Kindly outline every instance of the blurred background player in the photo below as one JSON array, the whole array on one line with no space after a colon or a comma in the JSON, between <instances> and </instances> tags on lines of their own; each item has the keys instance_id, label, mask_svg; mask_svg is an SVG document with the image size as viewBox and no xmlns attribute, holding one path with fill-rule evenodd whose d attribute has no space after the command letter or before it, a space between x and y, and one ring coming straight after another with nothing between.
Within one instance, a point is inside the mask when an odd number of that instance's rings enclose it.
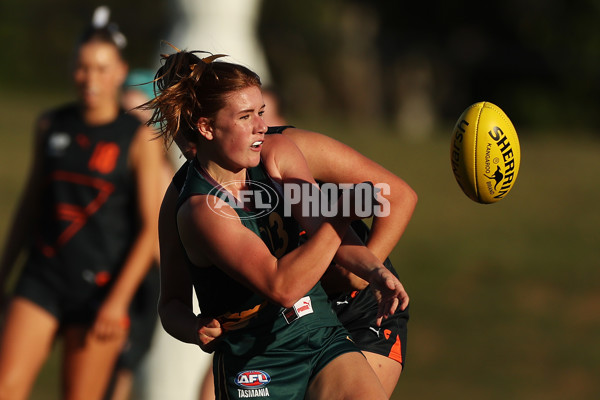
<instances>
[{"instance_id":1,"label":"blurred background player","mask_svg":"<svg viewBox=\"0 0 600 400\"><path fill-rule=\"evenodd\" d=\"M108 9L96 14L94 22L77 44L73 77L78 100L44 113L36 123L33 163L26 186L8 234L0 267L0 284L3 288L20 252L26 249L28 257L7 310L0 345L0 399L26 399L36 377L47 357L57 335L62 335L63 353L63 399L102 399L116 362L126 343L130 325L129 310L136 292L155 258L157 245L157 217L160 198L157 179L164 154L160 143L152 140L151 131L136 118L125 113L120 104L120 90L127 74L127 65L121 53L126 41L114 24L108 24Z\"/></svg>"}]
</instances>

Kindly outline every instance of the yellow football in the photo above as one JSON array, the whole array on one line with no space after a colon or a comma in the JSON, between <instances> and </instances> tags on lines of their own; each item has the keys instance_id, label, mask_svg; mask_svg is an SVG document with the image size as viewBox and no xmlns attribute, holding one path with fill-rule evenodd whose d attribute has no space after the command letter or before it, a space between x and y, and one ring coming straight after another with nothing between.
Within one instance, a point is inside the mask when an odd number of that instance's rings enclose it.
<instances>
[{"instance_id":1,"label":"yellow football","mask_svg":"<svg viewBox=\"0 0 600 400\"><path fill-rule=\"evenodd\" d=\"M461 189L468 197L477 202L487 204L496 202L506 197L514 185L518 174L521 159L519 139L512 123L504 111L497 106L489 102L478 102L468 107L458 119L452 135L450 153L452 171Z\"/></svg>"}]
</instances>

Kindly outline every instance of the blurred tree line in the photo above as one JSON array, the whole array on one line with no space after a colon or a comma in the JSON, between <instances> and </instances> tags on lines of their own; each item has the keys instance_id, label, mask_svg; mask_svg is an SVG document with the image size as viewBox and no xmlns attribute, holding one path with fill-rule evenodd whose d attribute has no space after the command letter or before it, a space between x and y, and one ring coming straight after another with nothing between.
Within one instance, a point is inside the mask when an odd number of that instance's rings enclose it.
<instances>
[{"instance_id":1,"label":"blurred tree line","mask_svg":"<svg viewBox=\"0 0 600 400\"><path fill-rule=\"evenodd\" d=\"M309 0L297 1L263 0L259 34L264 45L274 81L291 115L334 116L347 121L382 121L407 135L423 136L442 124L452 123L469 104L483 100L498 103L521 128L544 132L591 131L599 121L600 61L600 0L508 0L484 4L467 0L415 2L388 0ZM171 0L108 0L100 2L69 0L3 0L0 4L0 31L3 43L0 83L3 87L60 89L69 84L68 63L76 38L90 18L94 8L103 3L112 8L112 20L118 23L130 42L127 55L132 67L153 67L158 57L160 40L166 38L179 12Z\"/></svg>"},{"instance_id":2,"label":"blurred tree line","mask_svg":"<svg viewBox=\"0 0 600 400\"><path fill-rule=\"evenodd\" d=\"M19 87L25 90L32 86L43 89L56 90L71 84L70 70L74 47L79 37L90 23L95 8L101 5L108 5L111 10L110 20L116 22L129 41L125 54L132 67L147 67L156 57L159 41L168 32L169 22L175 13L169 6L169 0L101 0L97 1L83 0L1 0L0 5L0 35L3 45L2 62L0 66L0 84Z\"/></svg>"},{"instance_id":3,"label":"blurred tree line","mask_svg":"<svg viewBox=\"0 0 600 400\"><path fill-rule=\"evenodd\" d=\"M295 107L313 107L317 111L338 112L346 118L374 117L388 121L409 134L418 135L448 120L454 121L467 106L477 101L486 100L500 105L514 121L533 130L560 131L565 128L572 131L593 129L599 121L600 65L600 0L509 0L485 3L464 0L446 1L346 0L293 2L265 0L261 30L275 77L279 80L289 103Z\"/></svg>"}]
</instances>

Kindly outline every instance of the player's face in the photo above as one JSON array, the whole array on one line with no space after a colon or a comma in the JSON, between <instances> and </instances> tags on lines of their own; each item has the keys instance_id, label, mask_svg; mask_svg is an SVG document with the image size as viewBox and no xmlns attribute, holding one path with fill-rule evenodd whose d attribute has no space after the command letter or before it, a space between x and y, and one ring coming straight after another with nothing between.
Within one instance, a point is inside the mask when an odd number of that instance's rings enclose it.
<instances>
[{"instance_id":1,"label":"player's face","mask_svg":"<svg viewBox=\"0 0 600 400\"><path fill-rule=\"evenodd\" d=\"M127 67L120 57L116 48L111 44L98 42L92 42L83 45L79 50L74 73L74 79L79 96L85 107L94 108L110 105L114 105L118 100L118 96L120 88L124 81L127 71Z\"/></svg>"},{"instance_id":2,"label":"player's face","mask_svg":"<svg viewBox=\"0 0 600 400\"><path fill-rule=\"evenodd\" d=\"M260 87L249 87L235 92L228 96L225 107L219 110L214 121L214 135L215 143L224 159L228 160L229 167L235 169L252 167L258 165L264 137L267 127L262 117L265 109Z\"/></svg>"}]
</instances>

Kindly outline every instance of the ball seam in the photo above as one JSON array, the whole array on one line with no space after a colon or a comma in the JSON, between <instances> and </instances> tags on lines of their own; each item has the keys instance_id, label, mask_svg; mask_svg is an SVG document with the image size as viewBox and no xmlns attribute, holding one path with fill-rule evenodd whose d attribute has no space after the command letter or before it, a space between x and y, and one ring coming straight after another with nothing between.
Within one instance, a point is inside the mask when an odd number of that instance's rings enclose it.
<instances>
[{"instance_id":1,"label":"ball seam","mask_svg":"<svg viewBox=\"0 0 600 400\"><path fill-rule=\"evenodd\" d=\"M483 110L488 102L484 102L478 112L475 124L474 147L473 156L474 154L474 179L475 183L474 187L475 191L475 195L478 202L482 201L480 194L479 186L478 167L478 144L479 124Z\"/></svg>"}]
</instances>

